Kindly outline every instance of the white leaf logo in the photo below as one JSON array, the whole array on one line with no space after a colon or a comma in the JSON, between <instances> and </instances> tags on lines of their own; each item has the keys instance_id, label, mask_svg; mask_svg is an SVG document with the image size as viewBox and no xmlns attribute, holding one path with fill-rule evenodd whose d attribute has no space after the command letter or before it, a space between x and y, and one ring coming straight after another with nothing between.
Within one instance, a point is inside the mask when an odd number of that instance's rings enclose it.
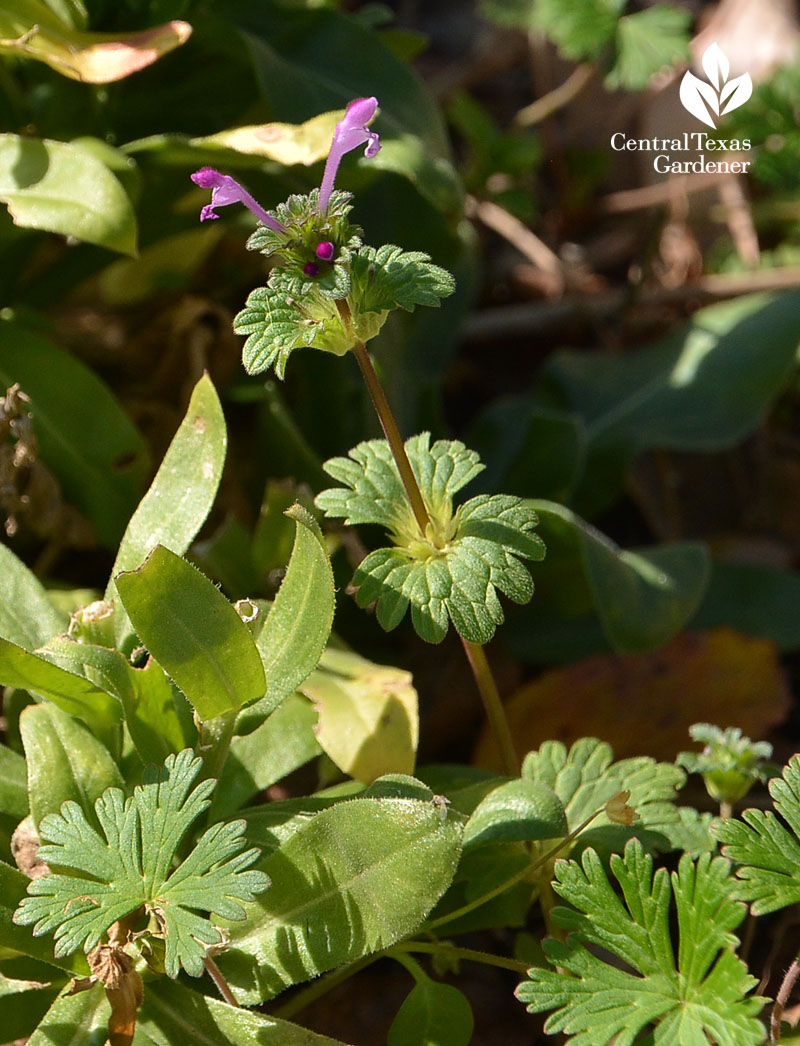
<instances>
[{"instance_id":1,"label":"white leaf logo","mask_svg":"<svg viewBox=\"0 0 800 1046\"><path fill-rule=\"evenodd\" d=\"M712 129L716 127L714 117L726 114L741 106L750 98L753 88L751 77L748 73L729 79L730 65L727 57L715 41L705 51L702 58L702 65L709 82L702 80L689 71L685 73L680 86L680 100L686 110Z\"/></svg>"}]
</instances>

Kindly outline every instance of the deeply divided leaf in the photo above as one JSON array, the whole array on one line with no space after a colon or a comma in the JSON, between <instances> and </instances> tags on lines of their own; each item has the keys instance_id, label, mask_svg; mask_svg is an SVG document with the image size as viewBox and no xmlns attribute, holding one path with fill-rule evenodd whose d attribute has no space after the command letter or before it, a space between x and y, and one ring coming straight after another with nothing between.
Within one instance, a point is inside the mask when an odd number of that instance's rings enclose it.
<instances>
[{"instance_id":1,"label":"deeply divided leaf","mask_svg":"<svg viewBox=\"0 0 800 1046\"><path fill-rule=\"evenodd\" d=\"M207 780L192 788L203 762L188 749L166 759L163 767L147 767L141 784L127 800L120 789L109 787L94 805L103 835L90 825L82 809L73 801L64 802L60 813L47 815L39 824L41 859L64 870L33 880L13 919L18 925L34 925L34 936L55 931L55 957L69 955L82 946L88 953L116 921L142 908L155 919L166 941L165 969L174 979L181 968L194 977L202 974L205 946L222 942L220 930L207 918L197 914L199 910L229 920L245 919L244 902L251 901L270 884L266 874L248 869L259 857L258 849L244 850L244 821L216 824L206 830L184 860L173 868L180 843L194 821L208 806L215 781Z\"/></svg>"},{"instance_id":2,"label":"deeply divided leaf","mask_svg":"<svg viewBox=\"0 0 800 1046\"><path fill-rule=\"evenodd\" d=\"M702 1044L713 1041L721 1046L752 1046L763 1041L765 1031L757 1016L765 1000L749 995L756 983L733 950L738 942L733 932L745 914L744 907L732 900L733 882L726 859L703 854L696 863L684 854L676 872L656 871L637 839L627 844L624 857L612 856L610 868L617 885L612 884L597 854L589 848L581 861L558 861L554 889L571 907L557 907L552 914L556 922L570 932L565 941L546 941L545 952L554 969L532 968L516 994L531 1012L553 1011L545 1024L546 1033L566 1032L573 1046L630 1046L646 1028L654 1029L647 1041L657 1044ZM678 930L677 955L670 937L670 899L674 900ZM596 947L612 953L613 964L594 952Z\"/></svg>"}]
</instances>

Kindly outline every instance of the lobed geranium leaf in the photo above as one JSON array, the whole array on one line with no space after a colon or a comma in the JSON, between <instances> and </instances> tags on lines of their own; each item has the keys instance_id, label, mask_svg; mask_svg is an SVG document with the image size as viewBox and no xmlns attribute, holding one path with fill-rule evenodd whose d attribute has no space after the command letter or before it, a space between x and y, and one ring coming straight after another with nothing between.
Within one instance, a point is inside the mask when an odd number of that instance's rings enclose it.
<instances>
[{"instance_id":1,"label":"lobed geranium leaf","mask_svg":"<svg viewBox=\"0 0 800 1046\"><path fill-rule=\"evenodd\" d=\"M457 441L437 441L431 446L428 432L407 440L406 451L432 522L424 536L420 532L387 443L377 440L359 444L347 458L334 458L325 464L326 472L347 485L320 493L316 502L330 517L343 516L347 524L378 523L386 527L395 545L370 552L357 569L353 581L359 587L357 599L362 607L377 602L377 617L383 628L390 630L398 625L410 607L414 628L423 639L437 644L445 637L450 619L461 636L472 642L487 642L504 618L497 590L516 602L526 602L533 595L533 581L518 557L536 560L544 557L544 545L532 531L537 523L537 516L520 497L479 495L453 511L452 495L478 474L482 467L476 454Z\"/></svg>"},{"instance_id":2,"label":"lobed geranium leaf","mask_svg":"<svg viewBox=\"0 0 800 1046\"><path fill-rule=\"evenodd\" d=\"M739 900L751 902L752 914L759 915L781 909L800 900L800 756L794 755L783 770L781 777L772 779L768 786L777 812L787 824L782 823L774 812L749 809L743 813L741 821L730 818L712 825L712 833L723 844L723 853L738 865L737 872L738 881L733 894Z\"/></svg>"},{"instance_id":3,"label":"lobed geranium leaf","mask_svg":"<svg viewBox=\"0 0 800 1046\"><path fill-rule=\"evenodd\" d=\"M558 861L553 889L572 906L554 908L553 920L571 932L565 941L545 941L546 957L557 969L533 968L515 993L531 1012L554 1011L544 1024L546 1033L567 1032L572 1046L630 1046L645 1028L656 1026L647 1040L657 1046L700 1046L712 1041L722 1046L754 1046L764 1040L764 1027L756 1018L766 1000L749 994L757 983L733 951L738 942L733 932L746 912L732 897L734 885L726 859L703 854L695 863L686 854L670 877L664 868L653 873L652 861L637 839L629 841L623 857L611 857L611 870L622 892L619 896L594 849L585 850L582 861ZM679 950L675 956L669 929L671 896L676 905ZM625 965L607 962L584 945L605 949Z\"/></svg>"},{"instance_id":4,"label":"lobed geranium leaf","mask_svg":"<svg viewBox=\"0 0 800 1046\"><path fill-rule=\"evenodd\" d=\"M165 969L174 979L182 968L193 977L202 974L205 945L221 943L222 934L210 920L196 913L200 910L232 921L246 918L242 902L251 901L270 884L267 876L258 871L246 871L259 857L258 849L244 851L244 821L212 825L176 869L172 867L179 844L193 822L209 805L215 782L207 779L192 789L203 762L188 749L168 757L162 767L150 766L144 771L143 782L127 800L119 788L108 788L94 805L105 838L89 824L81 807L73 801L64 802L60 813L46 815L39 824L41 859L64 870L32 881L13 918L18 925L34 925L34 937L55 930L55 958L69 955L82 946L88 953L115 922L142 907L156 918L166 938Z\"/></svg>"}]
</instances>

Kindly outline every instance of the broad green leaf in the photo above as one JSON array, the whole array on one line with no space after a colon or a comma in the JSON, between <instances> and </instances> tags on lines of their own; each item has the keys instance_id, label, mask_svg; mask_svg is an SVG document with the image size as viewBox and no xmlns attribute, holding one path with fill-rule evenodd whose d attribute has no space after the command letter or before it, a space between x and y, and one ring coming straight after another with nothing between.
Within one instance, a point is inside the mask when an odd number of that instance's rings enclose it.
<instances>
[{"instance_id":1,"label":"broad green leaf","mask_svg":"<svg viewBox=\"0 0 800 1046\"><path fill-rule=\"evenodd\" d=\"M266 697L257 706L258 714L268 715L308 677L319 661L329 637L335 608L335 596L332 570L322 534L314 518L297 503L286 514L296 523L295 542L284 579L263 625L257 632L256 641L266 676Z\"/></svg>"},{"instance_id":2,"label":"broad green leaf","mask_svg":"<svg viewBox=\"0 0 800 1046\"><path fill-rule=\"evenodd\" d=\"M66 635L58 636L34 652L40 657L72 674L81 676L120 701L132 693L131 667L122 654L117 650L95 643L78 641Z\"/></svg>"},{"instance_id":3,"label":"broad green leaf","mask_svg":"<svg viewBox=\"0 0 800 1046\"><path fill-rule=\"evenodd\" d=\"M464 829L463 844L464 852L488 844L520 841L554 839L566 836L569 830L564 806L559 798L551 788L532 779L523 777L500 785L488 794L477 806Z\"/></svg>"},{"instance_id":4,"label":"broad green leaf","mask_svg":"<svg viewBox=\"0 0 800 1046\"><path fill-rule=\"evenodd\" d=\"M245 927L231 929L231 949L217 961L241 1002L248 1005L273 997L285 988L387 946L415 931L450 884L458 862L461 830L453 819L443 819L434 803L402 799L352 799L322 812L260 865L272 878L273 888L260 898L256 909Z\"/></svg>"},{"instance_id":5,"label":"broad green leaf","mask_svg":"<svg viewBox=\"0 0 800 1046\"><path fill-rule=\"evenodd\" d=\"M47 814L57 813L65 801L75 802L92 821L94 804L108 786L123 787L123 779L116 764L103 744L98 740L78 721L53 704L49 703L27 707L20 718L20 728L26 756L30 811L36 827Z\"/></svg>"},{"instance_id":6,"label":"broad green leaf","mask_svg":"<svg viewBox=\"0 0 800 1046\"><path fill-rule=\"evenodd\" d=\"M0 544L0 636L30 651L42 645L67 626L67 618L55 609L38 579L7 546Z\"/></svg>"},{"instance_id":7,"label":"broad green leaf","mask_svg":"<svg viewBox=\"0 0 800 1046\"><path fill-rule=\"evenodd\" d=\"M473 1034L474 1020L471 1007L463 993L451 985L438 982L426 976L421 976L397 1013L388 1033L387 1046L468 1046Z\"/></svg>"},{"instance_id":8,"label":"broad green leaf","mask_svg":"<svg viewBox=\"0 0 800 1046\"><path fill-rule=\"evenodd\" d=\"M566 617L593 607L599 618L605 635L615 650L626 653L644 652L657 648L672 638L685 626L697 609L705 591L709 569L708 555L705 546L694 543L681 543L633 552L624 550L572 511L553 502L535 500L530 503L541 520L541 531L550 553L543 568L544 576L551 570L552 583L560 585L556 595Z\"/></svg>"},{"instance_id":9,"label":"broad green leaf","mask_svg":"<svg viewBox=\"0 0 800 1046\"><path fill-rule=\"evenodd\" d=\"M88 974L89 970L88 963L83 955L75 955L58 958L54 957L51 942L33 936L28 928L19 926L12 921L13 913L26 894L26 890L30 881L24 874L3 861L0 861L0 948L27 956L45 963L49 966L72 972L78 975Z\"/></svg>"},{"instance_id":10,"label":"broad green leaf","mask_svg":"<svg viewBox=\"0 0 800 1046\"><path fill-rule=\"evenodd\" d=\"M125 721L135 746L143 763L161 763L170 754L174 754L196 741L196 736L188 737L175 703L184 700L181 694L174 690L160 665L151 656L143 668L131 670L131 690L122 696Z\"/></svg>"},{"instance_id":11,"label":"broad green leaf","mask_svg":"<svg viewBox=\"0 0 800 1046\"><path fill-rule=\"evenodd\" d=\"M646 88L651 78L664 69L688 58L691 20L690 12L665 4L624 15L617 24L616 37L616 56L611 69L605 79L606 86L612 89L620 87L635 91Z\"/></svg>"},{"instance_id":12,"label":"broad green leaf","mask_svg":"<svg viewBox=\"0 0 800 1046\"><path fill-rule=\"evenodd\" d=\"M317 715L310 703L298 695L290 695L261 725L247 735L233 738L212 806L212 816L219 817L233 813L259 792L280 780L321 753L321 749L315 734Z\"/></svg>"},{"instance_id":13,"label":"broad green leaf","mask_svg":"<svg viewBox=\"0 0 800 1046\"><path fill-rule=\"evenodd\" d=\"M531 1012L554 1011L544 1024L546 1033L566 1032L575 1046L630 1046L645 1028L656 1025L649 1041L665 1046L700 1046L711 1041L723 1046L754 1046L764 1041L764 1028L757 1018L766 1000L750 995L757 982L734 952L738 940L732 932L744 918L745 908L731 899L733 882L728 861L704 853L695 864L686 854L671 877L661 868L653 875L652 861L635 838L626 845L624 857L611 856L611 870L623 893L620 898L593 849L585 851L582 862L559 861L553 889L573 907L554 908L553 919L571 933L565 941L545 941L546 956L557 969L533 968L515 993ZM670 938L669 915L671 894L675 902L678 931L677 956ZM604 948L623 963L609 963L583 945Z\"/></svg>"},{"instance_id":14,"label":"broad green leaf","mask_svg":"<svg viewBox=\"0 0 800 1046\"><path fill-rule=\"evenodd\" d=\"M741 821L732 818L716 823L712 829L714 836L723 844L723 853L736 863L738 882L733 892L734 897L751 903L751 910L754 915L769 913L795 903L800 899L800 789L800 757L793 755L780 778L773 778L768 785L775 809L786 825L770 810L747 809L743 814Z\"/></svg>"},{"instance_id":15,"label":"broad green leaf","mask_svg":"<svg viewBox=\"0 0 800 1046\"><path fill-rule=\"evenodd\" d=\"M29 813L29 804L27 790L27 772L25 759L6 745L0 745L0 813L9 815L19 821Z\"/></svg>"},{"instance_id":16,"label":"broad green leaf","mask_svg":"<svg viewBox=\"0 0 800 1046\"><path fill-rule=\"evenodd\" d=\"M443 120L430 94L406 64L397 59L373 32L338 10L291 10L282 5L272 3L255 6L244 0L226 5L226 10L245 34L263 98L271 109L296 122L307 118L309 113L341 108L353 98L374 95L381 99L381 110L373 126L383 137L384 151L394 139L419 138L420 148L404 150L390 160L402 164L402 172L422 195L433 201L436 206L451 213L461 210L460 187L452 166ZM347 185L346 167L351 162L346 160L338 180L342 187ZM352 55L359 55L357 63L351 60Z\"/></svg>"},{"instance_id":17,"label":"broad green leaf","mask_svg":"<svg viewBox=\"0 0 800 1046\"><path fill-rule=\"evenodd\" d=\"M53 2L45 3L40 0L6 0L0 7L0 52L32 58L44 62L61 74L77 81L99 84L119 80L146 67L187 40L192 31L187 22L176 21L138 31L117 34L88 32L74 27L74 21L65 22L58 14L67 14L67 10L53 10Z\"/></svg>"},{"instance_id":18,"label":"broad green leaf","mask_svg":"<svg viewBox=\"0 0 800 1046\"><path fill-rule=\"evenodd\" d=\"M140 485L147 469L147 450L144 441L110 390L86 366L38 334L13 321L3 319L0 323L0 383L6 388L17 382L30 398L35 430L42 459L60 480L66 497L77 505L89 518L103 544L115 548L140 495Z\"/></svg>"},{"instance_id":19,"label":"broad green leaf","mask_svg":"<svg viewBox=\"0 0 800 1046\"><path fill-rule=\"evenodd\" d=\"M689 624L692 631L705 631L723 626L727 626L747 635L772 640L782 653L800 648L800 618L795 611L800 602L800 572L761 565L729 562L715 562L712 567L709 584L701 605Z\"/></svg>"},{"instance_id":20,"label":"broad green leaf","mask_svg":"<svg viewBox=\"0 0 800 1046\"><path fill-rule=\"evenodd\" d=\"M121 704L101 687L82 676L65 670L34 653L0 639L0 684L15 687L47 698L68 714L83 720L96 735L104 737L122 720Z\"/></svg>"},{"instance_id":21,"label":"broad green leaf","mask_svg":"<svg viewBox=\"0 0 800 1046\"><path fill-rule=\"evenodd\" d=\"M114 578L119 572L132 570L140 566L151 551L160 544L178 555L184 554L209 514L217 492L227 449L227 434L224 416L216 391L208 375L204 375L195 386L184 418L165 455L153 482L128 523L118 551L106 591L105 599L113 599L115 594ZM122 643L130 624L121 608L114 625L118 640Z\"/></svg>"},{"instance_id":22,"label":"broad green leaf","mask_svg":"<svg viewBox=\"0 0 800 1046\"><path fill-rule=\"evenodd\" d=\"M27 1046L70 1046L77 1041L94 1046L107 1040L107 1027L110 1014L110 1005L101 985L96 985L90 989L74 995L61 995L52 1005L37 1029L28 1041Z\"/></svg>"},{"instance_id":23,"label":"broad green leaf","mask_svg":"<svg viewBox=\"0 0 800 1046\"><path fill-rule=\"evenodd\" d=\"M635 757L614 761L611 746L595 738L581 738L568 750L562 742L548 740L536 751L528 753L523 762L522 777L553 790L563 804L570 832L577 829L586 819L602 810L579 838L582 843L591 842L597 847L607 851L633 832L613 823L603 808L609 800L621 791L631 792L627 803L637 812L636 832L640 835L645 831L649 842L661 836L662 847L680 823L680 815L674 804L677 791L685 781L685 773L672 763L659 763L651 757Z\"/></svg>"},{"instance_id":24,"label":"broad green leaf","mask_svg":"<svg viewBox=\"0 0 800 1046\"><path fill-rule=\"evenodd\" d=\"M515 395L494 400L477 418L468 432L468 442L478 450L487 470L477 481L477 487L484 492L500 489L509 490L523 497L533 497L565 502L582 473L585 453L585 438L581 421L573 414L537 406L529 396Z\"/></svg>"},{"instance_id":25,"label":"broad green leaf","mask_svg":"<svg viewBox=\"0 0 800 1046\"><path fill-rule=\"evenodd\" d=\"M188 989L179 983L171 983L163 981L148 983L137 1023L136 1043L142 1046L175 1046L179 1043L191 1043L195 1046L273 1046L346 1046L344 1044L289 1022L242 1008L235 1008L219 1000Z\"/></svg>"},{"instance_id":26,"label":"broad green leaf","mask_svg":"<svg viewBox=\"0 0 800 1046\"><path fill-rule=\"evenodd\" d=\"M614 40L619 16L626 5L626 0L581 0L566 6L555 0L529 0L527 5L531 12L531 27L544 33L556 44L564 57L572 60L599 59Z\"/></svg>"},{"instance_id":27,"label":"broad green leaf","mask_svg":"<svg viewBox=\"0 0 800 1046\"><path fill-rule=\"evenodd\" d=\"M302 691L313 703L318 715L316 733L320 746L343 772L367 784L384 774L393 773L410 774L414 769L419 730L418 700L411 673L400 669L378 665L345 651L332 651L324 656L323 663L301 686Z\"/></svg>"},{"instance_id":28,"label":"broad green leaf","mask_svg":"<svg viewBox=\"0 0 800 1046\"><path fill-rule=\"evenodd\" d=\"M244 622L218 589L193 566L162 546L158 546L137 570L118 575L115 579L120 597L137 633L151 654L180 688L203 720L208 720L261 698L265 688L265 676L258 651Z\"/></svg>"},{"instance_id":29,"label":"broad green leaf","mask_svg":"<svg viewBox=\"0 0 800 1046\"><path fill-rule=\"evenodd\" d=\"M564 397L564 406L578 414L585 423L588 453L584 480L575 502L583 513L596 513L614 497L627 467L636 454L653 447L685 451L713 451L731 447L755 429L792 372L800 337L800 291L794 290L771 296L750 295L699 310L688 325L655 345L618 357L567 351L555 353L544 369L548 380L556 385Z\"/></svg>"},{"instance_id":30,"label":"broad green leaf","mask_svg":"<svg viewBox=\"0 0 800 1046\"><path fill-rule=\"evenodd\" d=\"M520 559L538 560L544 557L544 544L533 531L538 521L535 512L518 497L479 495L453 510L452 496L482 470L476 454L457 441L438 440L431 446L428 432L407 440L405 447L431 521L422 536L387 442L380 440L367 441L350 450L349 458L335 458L325 463L325 470L347 486L323 491L316 499L328 516L342 516L348 524L381 523L387 528L394 547L380 548L369 554L358 567L353 579L358 588L357 600L362 607L375 602L378 621L388 631L399 625L409 607L415 629L427 642L440 643L448 631L450 619L461 636L471 642L487 642L504 618L497 591L522 604L533 595L533 580Z\"/></svg>"},{"instance_id":31,"label":"broad green leaf","mask_svg":"<svg viewBox=\"0 0 800 1046\"><path fill-rule=\"evenodd\" d=\"M215 389L208 375L204 375L195 386L184 418L165 455L154 480L129 522L115 560L112 575L137 568L157 545L162 545L178 556L186 551L208 516L217 492L227 449L227 436L224 415ZM109 582L108 598L113 586Z\"/></svg>"},{"instance_id":32,"label":"broad green leaf","mask_svg":"<svg viewBox=\"0 0 800 1046\"><path fill-rule=\"evenodd\" d=\"M246 871L260 855L255 848L244 852L243 821L209 827L177 868L172 863L187 829L210 804L209 795L217 782L207 779L192 789L203 762L188 749L168 758L161 767L150 766L145 770L141 784L127 801L121 789L108 788L94 806L105 840L89 822L75 802L64 803L59 814L50 814L38 825L43 844L39 849L40 858L62 870L32 881L13 918L18 925L33 925L36 936L55 930L55 957L73 954L81 945L88 953L114 922L143 906L156 919L165 941L165 970L174 979L182 968L193 977L203 974L204 945L221 943L221 933L211 921L196 914L197 909L228 920L244 920L247 914L241 903L250 901L270 884L262 872Z\"/></svg>"},{"instance_id":33,"label":"broad green leaf","mask_svg":"<svg viewBox=\"0 0 800 1046\"><path fill-rule=\"evenodd\" d=\"M14 134L0 134L0 200L7 205L15 224L72 237L127 254L136 253L136 218L131 202L115 175L89 150L81 145L44 139L24 138Z\"/></svg>"},{"instance_id":34,"label":"broad green leaf","mask_svg":"<svg viewBox=\"0 0 800 1046\"><path fill-rule=\"evenodd\" d=\"M247 825L246 834L249 842L259 847L265 856L277 850L293 835L322 811L358 795L365 796L365 791L359 783L349 781L311 796L294 799L272 801L241 811Z\"/></svg>"}]
</instances>

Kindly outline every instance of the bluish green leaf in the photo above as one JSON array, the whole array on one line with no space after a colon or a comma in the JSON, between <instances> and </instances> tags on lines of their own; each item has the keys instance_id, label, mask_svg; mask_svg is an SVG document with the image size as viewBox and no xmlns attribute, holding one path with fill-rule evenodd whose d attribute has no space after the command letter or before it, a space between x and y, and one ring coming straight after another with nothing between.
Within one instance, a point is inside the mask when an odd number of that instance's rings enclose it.
<instances>
[{"instance_id":1,"label":"bluish green leaf","mask_svg":"<svg viewBox=\"0 0 800 1046\"><path fill-rule=\"evenodd\" d=\"M162 546L158 546L139 569L118 575L115 580L120 597L137 633L151 654L181 689L203 720L208 720L263 697L266 683L260 656L244 622L218 589L193 566Z\"/></svg>"},{"instance_id":2,"label":"bluish green leaf","mask_svg":"<svg viewBox=\"0 0 800 1046\"><path fill-rule=\"evenodd\" d=\"M240 1001L248 1005L272 997L285 988L382 948L417 930L428 913L449 886L458 863L461 829L452 818L441 819L439 808L431 802L402 799L352 799L321 812L260 865L272 878L273 888L262 896L246 926L231 929L231 949L217 961Z\"/></svg>"},{"instance_id":3,"label":"bluish green leaf","mask_svg":"<svg viewBox=\"0 0 800 1046\"><path fill-rule=\"evenodd\" d=\"M131 689L121 696L124 711L125 721L135 746L143 763L162 763L169 754L174 754L196 741L196 730L193 736L188 736L177 708L177 701L185 702L180 692L175 691L161 666L151 656L143 668L131 669Z\"/></svg>"},{"instance_id":4,"label":"bluish green leaf","mask_svg":"<svg viewBox=\"0 0 800 1046\"><path fill-rule=\"evenodd\" d=\"M140 484L147 469L147 451L144 441L112 393L87 367L40 335L11 320L0 320L0 383L8 388L17 381L30 399L35 431L42 459L60 480L66 496L89 517L102 543L115 548L140 495Z\"/></svg>"},{"instance_id":5,"label":"bluish green leaf","mask_svg":"<svg viewBox=\"0 0 800 1046\"><path fill-rule=\"evenodd\" d=\"M0 861L0 947L45 963L50 967L56 967L60 970L72 972L79 976L89 973L88 963L82 954L56 958L53 954L52 941L35 938L27 927L19 926L12 921L13 913L26 894L27 887L30 881L24 874L3 861Z\"/></svg>"},{"instance_id":6,"label":"bluish green leaf","mask_svg":"<svg viewBox=\"0 0 800 1046\"><path fill-rule=\"evenodd\" d=\"M127 254L136 253L136 218L131 202L116 177L91 151L80 145L46 139L28 138L9 133L0 135L0 201L6 203L16 224L69 236Z\"/></svg>"},{"instance_id":7,"label":"bluish green leaf","mask_svg":"<svg viewBox=\"0 0 800 1046\"><path fill-rule=\"evenodd\" d=\"M616 40L616 56L611 69L605 79L605 85L612 89L619 88L636 91L646 88L651 78L662 70L688 58L691 20L690 12L664 3L625 15L617 23Z\"/></svg>"}]
</instances>

